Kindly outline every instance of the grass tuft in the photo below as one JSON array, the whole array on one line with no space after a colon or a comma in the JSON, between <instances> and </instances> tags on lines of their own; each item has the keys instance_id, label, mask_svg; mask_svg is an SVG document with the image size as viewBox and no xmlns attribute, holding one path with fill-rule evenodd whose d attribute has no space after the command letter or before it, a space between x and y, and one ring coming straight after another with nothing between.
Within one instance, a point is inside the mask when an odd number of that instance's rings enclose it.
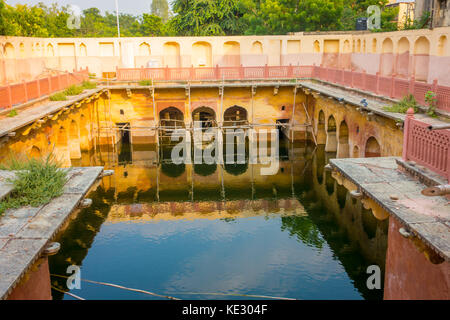
<instances>
[{"instance_id":1,"label":"grass tuft","mask_svg":"<svg viewBox=\"0 0 450 320\"><path fill-rule=\"evenodd\" d=\"M8 209L16 209L25 206L37 207L49 203L52 199L62 195L64 186L67 181L67 170L61 169L61 167L52 154L44 158L40 159L28 158L24 160L11 157L5 165L0 165L1 170L15 170L15 178L8 181L13 184L14 188L10 195L0 201L0 216Z\"/></svg>"},{"instance_id":2,"label":"grass tuft","mask_svg":"<svg viewBox=\"0 0 450 320\"><path fill-rule=\"evenodd\" d=\"M409 108L413 108L415 113L419 112L419 107L415 98L412 94L405 96L402 100L397 103L392 105L393 106L387 106L383 107L383 110L390 112L401 113L405 114Z\"/></svg>"},{"instance_id":3,"label":"grass tuft","mask_svg":"<svg viewBox=\"0 0 450 320\"><path fill-rule=\"evenodd\" d=\"M61 92L54 94L49 97L50 101L65 101L67 100L67 96L62 92Z\"/></svg>"},{"instance_id":4,"label":"grass tuft","mask_svg":"<svg viewBox=\"0 0 450 320\"><path fill-rule=\"evenodd\" d=\"M97 86L98 85L94 82L88 81L84 81L81 86L85 89L95 89Z\"/></svg>"},{"instance_id":5,"label":"grass tuft","mask_svg":"<svg viewBox=\"0 0 450 320\"><path fill-rule=\"evenodd\" d=\"M84 89L82 86L77 86L73 85L64 90L64 94L68 96L75 96L80 94L83 93Z\"/></svg>"},{"instance_id":6,"label":"grass tuft","mask_svg":"<svg viewBox=\"0 0 450 320\"><path fill-rule=\"evenodd\" d=\"M18 115L18 113L16 109L12 109L7 115L9 117L14 117Z\"/></svg>"},{"instance_id":7,"label":"grass tuft","mask_svg":"<svg viewBox=\"0 0 450 320\"><path fill-rule=\"evenodd\" d=\"M143 81L139 81L139 85L142 86L149 86L153 83L152 82L151 80L141 80Z\"/></svg>"}]
</instances>

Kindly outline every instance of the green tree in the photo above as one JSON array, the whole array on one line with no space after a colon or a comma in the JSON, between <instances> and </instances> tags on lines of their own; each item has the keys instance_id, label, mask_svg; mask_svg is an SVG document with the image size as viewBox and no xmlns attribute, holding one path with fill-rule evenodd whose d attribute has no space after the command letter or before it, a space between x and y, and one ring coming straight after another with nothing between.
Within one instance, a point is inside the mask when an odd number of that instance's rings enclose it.
<instances>
[{"instance_id":1,"label":"green tree","mask_svg":"<svg viewBox=\"0 0 450 320\"><path fill-rule=\"evenodd\" d=\"M141 34L144 36L158 36L162 35L163 26L162 18L158 16L151 14L145 14L145 12L142 16L141 30Z\"/></svg>"},{"instance_id":2,"label":"green tree","mask_svg":"<svg viewBox=\"0 0 450 320\"><path fill-rule=\"evenodd\" d=\"M198 35L202 36L225 35L231 35L243 33L245 25L242 19L245 12L245 7L242 1L236 0L175 0L173 3L173 9L176 14L172 19L171 26L178 35Z\"/></svg>"},{"instance_id":3,"label":"green tree","mask_svg":"<svg viewBox=\"0 0 450 320\"><path fill-rule=\"evenodd\" d=\"M151 14L160 17L164 23L168 21L169 17L169 6L167 0L153 0L151 6Z\"/></svg>"}]
</instances>

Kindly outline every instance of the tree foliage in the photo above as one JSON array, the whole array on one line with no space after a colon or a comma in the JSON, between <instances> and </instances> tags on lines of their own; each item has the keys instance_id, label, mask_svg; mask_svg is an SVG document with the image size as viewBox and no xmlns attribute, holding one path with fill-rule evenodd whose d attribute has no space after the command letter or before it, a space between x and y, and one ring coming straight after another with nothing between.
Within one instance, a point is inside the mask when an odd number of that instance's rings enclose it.
<instances>
[{"instance_id":1,"label":"tree foliage","mask_svg":"<svg viewBox=\"0 0 450 320\"><path fill-rule=\"evenodd\" d=\"M396 21L399 9L386 6L389 0L244 0L175 0L171 3L174 16L170 10L167 0L154 0L149 12L138 15L120 13L121 36L196 36L285 34L291 32L314 31L354 30L356 18L367 17L367 8L372 5L377 5L382 9L381 20L381 31L392 31L398 29ZM90 8L83 11L80 18L81 24L80 29L71 29L66 25L71 13L68 7L55 4L48 6L42 3L34 6L19 4L15 6L8 5L4 0L0 0L0 35L47 37L117 37L117 28L116 15L107 11L103 13L97 8ZM420 28L426 26L426 23L410 21L403 28Z\"/></svg>"}]
</instances>

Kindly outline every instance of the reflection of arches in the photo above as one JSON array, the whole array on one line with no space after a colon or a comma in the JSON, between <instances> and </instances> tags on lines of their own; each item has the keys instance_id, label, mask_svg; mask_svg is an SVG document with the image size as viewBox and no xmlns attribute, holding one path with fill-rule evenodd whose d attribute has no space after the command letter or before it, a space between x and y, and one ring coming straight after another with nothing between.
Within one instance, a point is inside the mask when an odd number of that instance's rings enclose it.
<instances>
[{"instance_id":1,"label":"reflection of arches","mask_svg":"<svg viewBox=\"0 0 450 320\"><path fill-rule=\"evenodd\" d=\"M391 39L387 38L383 41L382 45L381 62L380 68L381 70L381 74L385 76L389 76L392 75L393 71L394 62L393 59L393 43Z\"/></svg>"},{"instance_id":2,"label":"reflection of arches","mask_svg":"<svg viewBox=\"0 0 450 320\"><path fill-rule=\"evenodd\" d=\"M248 120L247 111L245 108L235 105L225 110L224 115L224 122L227 122L227 125L238 125L243 124Z\"/></svg>"},{"instance_id":3,"label":"reflection of arches","mask_svg":"<svg viewBox=\"0 0 450 320\"><path fill-rule=\"evenodd\" d=\"M337 151L337 147L336 126L336 122L334 117L330 116L328 119L327 128L327 136L326 141L325 152L335 152Z\"/></svg>"},{"instance_id":4,"label":"reflection of arches","mask_svg":"<svg viewBox=\"0 0 450 320\"><path fill-rule=\"evenodd\" d=\"M335 180L332 176L331 172L330 171L326 171L325 174L325 185L328 195L330 195L331 196L334 192Z\"/></svg>"},{"instance_id":5,"label":"reflection of arches","mask_svg":"<svg viewBox=\"0 0 450 320\"><path fill-rule=\"evenodd\" d=\"M243 164L236 164L238 163L230 164L225 163L224 165L225 171L229 174L236 176L239 176L247 172L248 168L248 162L247 162Z\"/></svg>"},{"instance_id":6,"label":"reflection of arches","mask_svg":"<svg viewBox=\"0 0 450 320\"><path fill-rule=\"evenodd\" d=\"M378 221L373 214L371 210L366 209L363 207L361 212L362 224L364 232L365 232L369 239L373 239L376 235L377 225L378 225Z\"/></svg>"},{"instance_id":7,"label":"reflection of arches","mask_svg":"<svg viewBox=\"0 0 450 320\"><path fill-rule=\"evenodd\" d=\"M162 127L184 127L184 116L183 112L178 109L174 107L168 107L160 112L159 117L160 115L160 122Z\"/></svg>"},{"instance_id":8,"label":"reflection of arches","mask_svg":"<svg viewBox=\"0 0 450 320\"><path fill-rule=\"evenodd\" d=\"M37 146L33 146L31 149L30 153L30 157L36 159L42 158L41 157L41 151Z\"/></svg>"},{"instance_id":9,"label":"reflection of arches","mask_svg":"<svg viewBox=\"0 0 450 320\"><path fill-rule=\"evenodd\" d=\"M151 54L150 45L148 43L144 42L140 44L139 49L139 56L150 56Z\"/></svg>"},{"instance_id":10,"label":"reflection of arches","mask_svg":"<svg viewBox=\"0 0 450 320\"><path fill-rule=\"evenodd\" d=\"M201 42L197 42L192 45L192 64L196 67L211 67L212 65L212 51L211 44L207 42L199 41Z\"/></svg>"},{"instance_id":11,"label":"reflection of arches","mask_svg":"<svg viewBox=\"0 0 450 320\"><path fill-rule=\"evenodd\" d=\"M200 164L194 164L194 170L195 174L206 177L211 175L215 173L217 169L217 164L209 164L204 163Z\"/></svg>"},{"instance_id":12,"label":"reflection of arches","mask_svg":"<svg viewBox=\"0 0 450 320\"><path fill-rule=\"evenodd\" d=\"M171 163L165 162L164 161L161 165L161 170L167 177L176 178L180 177L185 171L185 164L183 163L179 165Z\"/></svg>"},{"instance_id":13,"label":"reflection of arches","mask_svg":"<svg viewBox=\"0 0 450 320\"><path fill-rule=\"evenodd\" d=\"M81 57L86 57L87 55L87 48L85 44L83 43L81 43L79 49L79 53Z\"/></svg>"},{"instance_id":14,"label":"reflection of arches","mask_svg":"<svg viewBox=\"0 0 450 320\"><path fill-rule=\"evenodd\" d=\"M378 142L375 137L371 137L367 140L365 150L365 156L366 158L377 157L381 157L381 148Z\"/></svg>"},{"instance_id":15,"label":"reflection of arches","mask_svg":"<svg viewBox=\"0 0 450 320\"><path fill-rule=\"evenodd\" d=\"M255 43L254 41L252 45L251 52L253 54L263 54L263 46L261 42L259 41L255 41Z\"/></svg>"},{"instance_id":16,"label":"reflection of arches","mask_svg":"<svg viewBox=\"0 0 450 320\"><path fill-rule=\"evenodd\" d=\"M446 54L447 48L447 37L444 35L443 35L439 38L438 45L438 56L444 56Z\"/></svg>"},{"instance_id":17,"label":"reflection of arches","mask_svg":"<svg viewBox=\"0 0 450 320\"><path fill-rule=\"evenodd\" d=\"M208 107L199 107L193 111L192 116L193 121L197 124L200 123L200 126L204 128L216 126L216 116L215 112L212 108Z\"/></svg>"},{"instance_id":18,"label":"reflection of arches","mask_svg":"<svg viewBox=\"0 0 450 320\"><path fill-rule=\"evenodd\" d=\"M6 44L4 48L4 54L5 58L10 59L14 59L15 57L15 51L14 46L10 43L6 43Z\"/></svg>"},{"instance_id":19,"label":"reflection of arches","mask_svg":"<svg viewBox=\"0 0 450 320\"><path fill-rule=\"evenodd\" d=\"M348 191L344 186L337 184L337 199L339 207L342 209L345 207L347 195Z\"/></svg>"},{"instance_id":20,"label":"reflection of arches","mask_svg":"<svg viewBox=\"0 0 450 320\"><path fill-rule=\"evenodd\" d=\"M415 79L421 81L427 81L428 77L429 67L429 62L430 42L426 37L422 36L415 42L414 49L414 62L415 66L414 70L415 74Z\"/></svg>"},{"instance_id":21,"label":"reflection of arches","mask_svg":"<svg viewBox=\"0 0 450 320\"><path fill-rule=\"evenodd\" d=\"M320 53L320 44L318 40L316 40L315 42L314 40L313 48L313 52L316 53Z\"/></svg>"},{"instance_id":22,"label":"reflection of arches","mask_svg":"<svg viewBox=\"0 0 450 320\"><path fill-rule=\"evenodd\" d=\"M223 46L224 58L223 65L226 66L240 66L240 45L238 42L232 41L226 41Z\"/></svg>"},{"instance_id":23,"label":"reflection of arches","mask_svg":"<svg viewBox=\"0 0 450 320\"><path fill-rule=\"evenodd\" d=\"M339 129L339 142L337 148L337 157L340 158L348 158L349 156L349 129L344 119L340 124Z\"/></svg>"},{"instance_id":24,"label":"reflection of arches","mask_svg":"<svg viewBox=\"0 0 450 320\"><path fill-rule=\"evenodd\" d=\"M320 109L319 113L317 125L317 143L320 145L324 145L326 142L325 121L325 115L322 109L321 111Z\"/></svg>"},{"instance_id":25,"label":"reflection of arches","mask_svg":"<svg viewBox=\"0 0 450 320\"><path fill-rule=\"evenodd\" d=\"M352 157L355 158L359 158L359 148L358 146L354 146L353 150L353 154Z\"/></svg>"},{"instance_id":26,"label":"reflection of arches","mask_svg":"<svg viewBox=\"0 0 450 320\"><path fill-rule=\"evenodd\" d=\"M410 44L407 38L403 37L399 40L398 44L397 55L397 63L396 72L399 76L404 77L408 77L409 73L409 60Z\"/></svg>"},{"instance_id":27,"label":"reflection of arches","mask_svg":"<svg viewBox=\"0 0 450 320\"><path fill-rule=\"evenodd\" d=\"M172 67L176 68L180 67L180 45L176 42L166 42L163 47L164 61L164 65L169 67L172 68Z\"/></svg>"}]
</instances>

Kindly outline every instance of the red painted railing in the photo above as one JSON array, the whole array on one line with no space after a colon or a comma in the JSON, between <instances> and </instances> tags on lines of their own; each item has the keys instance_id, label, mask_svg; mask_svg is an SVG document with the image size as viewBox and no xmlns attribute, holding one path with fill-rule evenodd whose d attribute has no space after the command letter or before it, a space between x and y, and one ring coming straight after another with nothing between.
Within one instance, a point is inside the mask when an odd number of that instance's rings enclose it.
<instances>
[{"instance_id":1,"label":"red painted railing","mask_svg":"<svg viewBox=\"0 0 450 320\"><path fill-rule=\"evenodd\" d=\"M413 161L445 177L450 181L450 130L447 129L443 130L430 131L428 128L429 124L425 123L414 118L414 113L411 108L407 114L405 121L404 132L403 159L407 161Z\"/></svg>"},{"instance_id":2,"label":"red painted railing","mask_svg":"<svg viewBox=\"0 0 450 320\"><path fill-rule=\"evenodd\" d=\"M398 78L394 75L389 77L385 76L368 74L365 72L360 72L314 66L261 66L243 67L242 65L238 67L233 67L185 68L147 68L117 69L117 79L120 81L131 81L148 80L152 79L156 81L178 81L223 80L287 79L298 78L314 78L320 80L370 92L392 98L400 99L409 94L413 94L417 101L422 105L426 105L425 98L426 91L434 91L437 95L437 108L444 111L450 112L450 87L438 85L437 80L431 84L415 81L413 77L409 80L402 78Z\"/></svg>"},{"instance_id":3,"label":"red painted railing","mask_svg":"<svg viewBox=\"0 0 450 320\"><path fill-rule=\"evenodd\" d=\"M57 75L26 82L4 86L0 87L0 110L8 109L15 105L22 104L35 99L60 91L69 87L69 86L81 83L89 78L89 73L87 67L86 69L71 73L62 73Z\"/></svg>"}]
</instances>

